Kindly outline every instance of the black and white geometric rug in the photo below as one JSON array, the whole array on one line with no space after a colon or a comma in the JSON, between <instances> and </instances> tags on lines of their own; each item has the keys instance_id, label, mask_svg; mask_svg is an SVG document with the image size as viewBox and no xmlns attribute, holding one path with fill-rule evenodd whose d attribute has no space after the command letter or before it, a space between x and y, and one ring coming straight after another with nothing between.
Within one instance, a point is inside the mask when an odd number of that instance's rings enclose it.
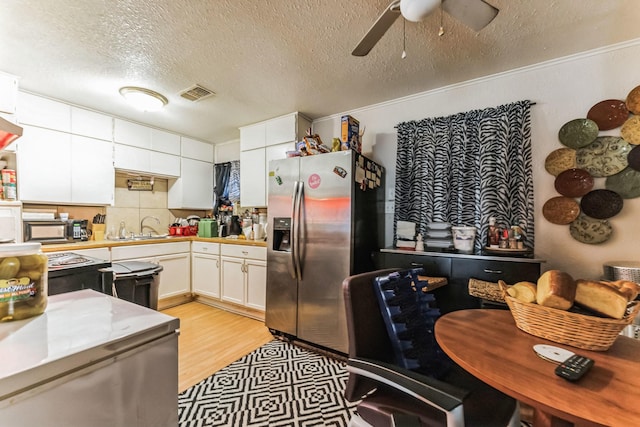
<instances>
[{"instance_id":1,"label":"black and white geometric rug","mask_svg":"<svg viewBox=\"0 0 640 427\"><path fill-rule=\"evenodd\" d=\"M347 376L344 363L282 341L275 340L270 342L185 391L179 395L179 427L224 426L346 426L357 404L348 402L343 397Z\"/></svg>"}]
</instances>

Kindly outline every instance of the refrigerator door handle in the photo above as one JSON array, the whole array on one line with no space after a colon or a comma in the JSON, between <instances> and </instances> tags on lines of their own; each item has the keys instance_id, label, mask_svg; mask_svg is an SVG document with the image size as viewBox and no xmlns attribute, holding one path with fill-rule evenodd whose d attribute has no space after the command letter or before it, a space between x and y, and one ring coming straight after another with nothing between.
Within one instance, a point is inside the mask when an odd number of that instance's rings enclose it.
<instances>
[{"instance_id":1,"label":"refrigerator door handle","mask_svg":"<svg viewBox=\"0 0 640 427\"><path fill-rule=\"evenodd\" d=\"M304 195L304 185L303 181L299 181L297 185L297 200L295 210L295 217L294 224L295 230L294 235L291 240L294 242L295 252L294 262L296 275L298 280L302 280L302 276L300 256L300 241L302 214L301 208Z\"/></svg>"},{"instance_id":2,"label":"refrigerator door handle","mask_svg":"<svg viewBox=\"0 0 640 427\"><path fill-rule=\"evenodd\" d=\"M296 260L296 253L297 249L296 244L294 237L296 232L296 228L297 224L296 219L296 212L298 193L298 181L295 181L293 188L291 214L290 237L289 235L290 243L290 271L292 279L297 279Z\"/></svg>"}]
</instances>

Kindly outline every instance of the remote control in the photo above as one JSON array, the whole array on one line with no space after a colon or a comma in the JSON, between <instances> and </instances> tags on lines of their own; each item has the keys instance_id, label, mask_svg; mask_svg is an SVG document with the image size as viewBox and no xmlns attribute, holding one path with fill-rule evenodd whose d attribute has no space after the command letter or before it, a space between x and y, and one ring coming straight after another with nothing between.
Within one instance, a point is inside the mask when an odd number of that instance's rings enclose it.
<instances>
[{"instance_id":1,"label":"remote control","mask_svg":"<svg viewBox=\"0 0 640 427\"><path fill-rule=\"evenodd\" d=\"M560 364L555 370L555 374L570 381L575 381L582 377L594 364L593 360L581 355L575 354L562 362Z\"/></svg>"}]
</instances>

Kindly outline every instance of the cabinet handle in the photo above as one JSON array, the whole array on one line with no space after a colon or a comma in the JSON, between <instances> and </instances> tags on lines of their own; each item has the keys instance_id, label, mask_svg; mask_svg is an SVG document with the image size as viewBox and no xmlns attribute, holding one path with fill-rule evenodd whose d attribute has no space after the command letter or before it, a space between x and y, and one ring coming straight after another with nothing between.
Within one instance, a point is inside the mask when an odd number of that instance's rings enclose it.
<instances>
[{"instance_id":1,"label":"cabinet handle","mask_svg":"<svg viewBox=\"0 0 640 427\"><path fill-rule=\"evenodd\" d=\"M242 253L246 256L248 255L248 251L244 251L243 249Z\"/></svg>"},{"instance_id":2,"label":"cabinet handle","mask_svg":"<svg viewBox=\"0 0 640 427\"><path fill-rule=\"evenodd\" d=\"M421 263L411 262L411 267L423 267L423 265Z\"/></svg>"},{"instance_id":3,"label":"cabinet handle","mask_svg":"<svg viewBox=\"0 0 640 427\"><path fill-rule=\"evenodd\" d=\"M485 269L483 270L485 273L492 274L501 274L504 272L501 270L497 270Z\"/></svg>"},{"instance_id":4,"label":"cabinet handle","mask_svg":"<svg viewBox=\"0 0 640 427\"><path fill-rule=\"evenodd\" d=\"M220 268L219 261L220 260L216 259L216 268L220 269L218 268Z\"/></svg>"}]
</instances>

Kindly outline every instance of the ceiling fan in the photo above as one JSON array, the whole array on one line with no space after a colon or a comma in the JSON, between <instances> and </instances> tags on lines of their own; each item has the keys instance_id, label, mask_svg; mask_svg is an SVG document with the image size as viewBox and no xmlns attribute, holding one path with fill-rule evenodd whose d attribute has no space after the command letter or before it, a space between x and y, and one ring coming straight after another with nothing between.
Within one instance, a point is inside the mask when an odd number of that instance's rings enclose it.
<instances>
[{"instance_id":1,"label":"ceiling fan","mask_svg":"<svg viewBox=\"0 0 640 427\"><path fill-rule=\"evenodd\" d=\"M401 14L407 20L414 22L419 22L440 6L445 11L453 17L476 31L480 30L490 23L498 13L498 9L483 0L393 0L385 9L351 53L355 56L366 56Z\"/></svg>"}]
</instances>

